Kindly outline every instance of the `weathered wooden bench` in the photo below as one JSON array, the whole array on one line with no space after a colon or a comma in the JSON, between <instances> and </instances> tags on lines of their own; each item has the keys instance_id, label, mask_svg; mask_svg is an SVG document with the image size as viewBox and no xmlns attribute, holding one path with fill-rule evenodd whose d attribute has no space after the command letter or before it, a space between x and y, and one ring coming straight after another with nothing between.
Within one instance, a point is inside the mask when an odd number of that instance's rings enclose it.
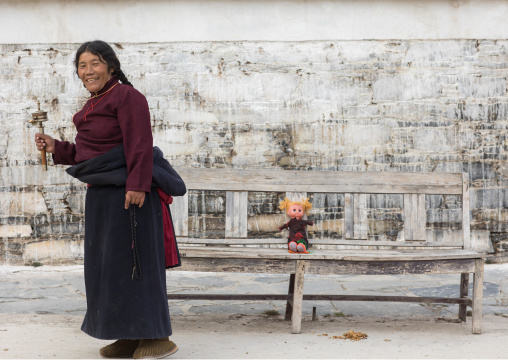
<instances>
[{"instance_id":1,"label":"weathered wooden bench","mask_svg":"<svg viewBox=\"0 0 508 360\"><path fill-rule=\"evenodd\" d=\"M290 275L288 294L238 294L234 295L214 294L169 294L168 299L232 300L237 299L260 300L287 300L286 320L292 319L292 333L301 333L302 300L315 300L380 301L459 304L459 320L466 321L467 307L472 307L472 333L479 334L482 330L482 308L484 255L476 251L470 235L469 192L467 173L411 173L256 170L177 168L188 188L187 196L176 198L171 208L183 265L175 270L252 273L284 273ZM292 200L299 200L311 194L343 194L343 216L339 221L342 225L340 233L323 239L310 238L312 254L292 254L287 251L287 233L283 234L276 228L286 221L282 213L281 222L274 221L274 236L270 238L252 238L248 233L248 194L254 192L282 193ZM435 274L460 274L458 297L452 298L350 295L340 295L340 289L335 289L336 295L303 295L304 274L337 275ZM189 191L225 191L225 232L220 238L202 238L189 236ZM391 194L403 199L400 218L404 228L395 239L380 239L369 235L367 223L375 226L376 219L368 219L366 198L374 194ZM439 195L455 195L461 201L461 228L454 229L459 235L454 237L433 236L433 229L426 227L426 196ZM468 296L469 273L474 273L473 296Z\"/></svg>"}]
</instances>

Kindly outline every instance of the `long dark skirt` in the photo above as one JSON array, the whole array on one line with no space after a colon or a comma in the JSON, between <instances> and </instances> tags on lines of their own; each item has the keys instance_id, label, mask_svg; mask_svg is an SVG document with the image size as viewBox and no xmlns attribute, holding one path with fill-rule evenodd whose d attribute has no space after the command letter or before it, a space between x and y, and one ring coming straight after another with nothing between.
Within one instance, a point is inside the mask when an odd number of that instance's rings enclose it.
<instances>
[{"instance_id":1,"label":"long dark skirt","mask_svg":"<svg viewBox=\"0 0 508 360\"><path fill-rule=\"evenodd\" d=\"M166 289L165 264L162 216L159 195L154 187L145 198L144 205L140 208L136 206L133 212L124 208L125 198L125 187L109 186L92 186L87 189L85 211L85 276L87 311L81 329L90 336L100 339L152 339L170 336L172 332L169 314ZM133 249L132 215L135 215L135 231L136 243ZM135 259L133 251L137 249L138 259ZM133 272L134 264L137 269Z\"/></svg>"}]
</instances>

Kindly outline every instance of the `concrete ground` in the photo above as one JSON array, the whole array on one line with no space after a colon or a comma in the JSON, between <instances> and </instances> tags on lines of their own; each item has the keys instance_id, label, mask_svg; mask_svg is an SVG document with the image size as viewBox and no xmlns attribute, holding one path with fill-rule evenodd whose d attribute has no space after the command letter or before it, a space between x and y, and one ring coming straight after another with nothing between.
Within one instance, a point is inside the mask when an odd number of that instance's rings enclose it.
<instances>
[{"instance_id":1,"label":"concrete ground","mask_svg":"<svg viewBox=\"0 0 508 360\"><path fill-rule=\"evenodd\" d=\"M465 323L457 322L458 305L434 304L310 301L304 302L302 334L290 334L291 323L283 320L285 302L278 301L169 301L174 333L172 339L181 349L171 358L211 358L215 359L248 358L496 358L508 358L508 264L494 264L485 266L483 335L471 335L471 318ZM91 338L79 330L86 306L82 266L44 266L36 268L0 265L0 359L19 358L41 359L48 358L99 358L98 349L110 342ZM328 276L306 275L304 292L308 294L324 294L328 293L430 296L458 296L459 275L356 276ZM287 293L288 275L179 272L167 271L168 292L208 293ZM358 341L336 338L349 330L366 333L368 338ZM317 309L317 321L312 321L312 307Z\"/></svg>"}]
</instances>

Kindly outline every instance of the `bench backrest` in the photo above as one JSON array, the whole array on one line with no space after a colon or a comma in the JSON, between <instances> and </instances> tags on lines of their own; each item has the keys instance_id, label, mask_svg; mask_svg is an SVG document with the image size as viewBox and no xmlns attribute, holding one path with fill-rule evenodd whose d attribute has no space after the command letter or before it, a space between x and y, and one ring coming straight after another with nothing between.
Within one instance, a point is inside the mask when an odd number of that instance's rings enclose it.
<instances>
[{"instance_id":1,"label":"bench backrest","mask_svg":"<svg viewBox=\"0 0 508 360\"><path fill-rule=\"evenodd\" d=\"M175 230L180 243L197 244L216 244L249 245L260 244L259 240L247 238L248 210L248 192L283 192L289 199L298 200L308 197L307 193L335 193L344 194L344 236L336 238L313 240L311 244L360 248L401 247L425 249L446 248L471 249L469 205L469 181L466 173L412 173L390 172L348 172L326 171L258 170L188 168L176 168L178 172L185 181L188 191L185 196L175 198L172 207L172 212ZM189 237L188 224L189 190L226 191L225 218L225 232L223 239L198 239ZM404 228L403 237L394 241L367 240L367 212L365 208L365 199L368 194L403 194L403 218ZM462 204L462 222L459 236L438 241L434 239L427 239L425 195L460 195ZM263 239L262 243L284 246L287 242L285 238L280 237L272 239Z\"/></svg>"}]
</instances>

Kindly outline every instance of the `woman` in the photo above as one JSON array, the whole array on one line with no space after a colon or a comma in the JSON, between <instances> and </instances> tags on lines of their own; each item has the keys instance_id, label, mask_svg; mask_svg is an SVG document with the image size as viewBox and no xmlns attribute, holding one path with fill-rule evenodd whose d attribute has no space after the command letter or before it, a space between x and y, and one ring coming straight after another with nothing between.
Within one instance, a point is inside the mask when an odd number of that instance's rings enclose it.
<instances>
[{"instance_id":1,"label":"woman","mask_svg":"<svg viewBox=\"0 0 508 360\"><path fill-rule=\"evenodd\" d=\"M161 206L161 197L171 195L172 189L162 191L152 186L152 175L161 169L154 161L154 156L161 162L162 154L154 153L149 108L145 97L132 86L121 69L119 60L111 47L102 40L83 43L76 53L75 62L76 72L91 96L81 111L77 112L72 118L78 132L74 144L64 141L58 141L47 135L36 134L35 141L39 150L43 149L52 154L54 163L72 165L67 172L88 184L85 209L85 280L87 300L87 310L82 328L85 333L100 339L118 339L100 350L100 355L106 357L163 358L176 352L178 347L168 339L172 332L166 296L164 234L166 221L163 217L165 205ZM166 178L163 171L163 183Z\"/></svg>"}]
</instances>

